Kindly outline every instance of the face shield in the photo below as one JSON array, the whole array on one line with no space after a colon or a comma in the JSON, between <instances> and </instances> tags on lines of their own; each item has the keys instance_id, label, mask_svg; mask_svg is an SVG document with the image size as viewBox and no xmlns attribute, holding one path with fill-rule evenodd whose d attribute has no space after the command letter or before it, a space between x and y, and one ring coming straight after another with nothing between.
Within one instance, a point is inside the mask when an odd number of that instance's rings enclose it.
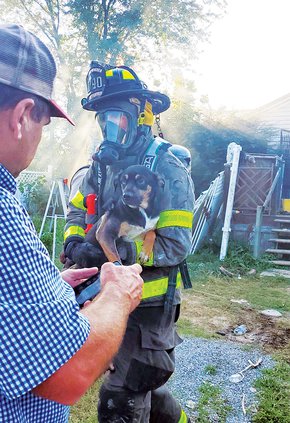
<instances>
[{"instance_id":1,"label":"face shield","mask_svg":"<svg viewBox=\"0 0 290 423\"><path fill-rule=\"evenodd\" d=\"M104 164L109 165L115 162L115 161L123 159L128 153L135 140L137 134L138 118L138 107L134 104L132 104L128 101L119 100L115 107L112 103L105 108L105 104L102 109L96 113L96 120L100 127L102 133L103 139L98 152L94 158Z\"/></svg>"},{"instance_id":2,"label":"face shield","mask_svg":"<svg viewBox=\"0 0 290 423\"><path fill-rule=\"evenodd\" d=\"M126 112L113 110L108 110L97 114L96 118L100 126L104 140L121 145L125 145L128 143L130 131L129 130L130 125L129 124L129 117Z\"/></svg>"}]
</instances>

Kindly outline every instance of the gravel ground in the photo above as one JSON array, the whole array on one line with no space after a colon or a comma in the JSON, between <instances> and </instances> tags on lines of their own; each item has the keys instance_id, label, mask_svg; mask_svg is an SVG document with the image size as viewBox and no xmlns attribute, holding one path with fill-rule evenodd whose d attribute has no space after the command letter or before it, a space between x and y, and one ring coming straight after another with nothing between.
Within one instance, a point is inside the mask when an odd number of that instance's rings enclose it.
<instances>
[{"instance_id":1,"label":"gravel ground","mask_svg":"<svg viewBox=\"0 0 290 423\"><path fill-rule=\"evenodd\" d=\"M194 417L195 413L193 405L198 403L199 393L200 386L205 382L209 382L221 389L222 396L233 409L227 417L226 423L247 423L251 421L249 412L244 416L242 408L242 401L243 393L245 396L245 403L246 409L254 406L257 401L253 386L254 381L261 376L261 370L273 367L275 363L271 356L263 354L258 349L246 348L236 343L195 338L184 338L184 342L176 348L176 371L168 383L168 387L190 417ZM246 371L244 379L239 383L233 383L228 380L230 376L240 371L249 365L248 359L255 363L260 357L263 361L259 367ZM207 366L211 366L215 368L217 374L213 375L207 373ZM211 422L216 422L220 421L213 418Z\"/></svg>"}]
</instances>

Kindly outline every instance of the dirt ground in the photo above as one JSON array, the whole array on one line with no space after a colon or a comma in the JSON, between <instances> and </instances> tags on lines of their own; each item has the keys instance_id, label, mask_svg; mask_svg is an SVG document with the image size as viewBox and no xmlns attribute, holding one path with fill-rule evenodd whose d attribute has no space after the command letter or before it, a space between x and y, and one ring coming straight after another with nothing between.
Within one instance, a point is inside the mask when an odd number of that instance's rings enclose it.
<instances>
[{"instance_id":1,"label":"dirt ground","mask_svg":"<svg viewBox=\"0 0 290 423\"><path fill-rule=\"evenodd\" d=\"M247 326L248 330L244 335L236 336L233 332L235 326L229 325L225 331L225 336L230 340L246 344L253 343L257 343L265 347L270 347L274 349L286 346L290 341L290 328L280 326L282 322L277 320L277 318L272 318L262 315L251 309L247 309L246 311L240 313L240 320Z\"/></svg>"},{"instance_id":2,"label":"dirt ground","mask_svg":"<svg viewBox=\"0 0 290 423\"><path fill-rule=\"evenodd\" d=\"M221 313L221 308L207 307L207 299L193 295L191 296L187 295L183 303L181 317L190 321L193 327L199 327L207 330L209 333L217 335L222 338L242 344L253 344L258 345L268 352L273 352L290 348L290 313L285 314L283 317L271 317L265 316L249 306L242 306L234 311L229 307L225 307ZM237 326L242 324L247 327L247 332L243 335L235 335L233 331ZM290 351L289 353L289 361L290 359Z\"/></svg>"}]
</instances>

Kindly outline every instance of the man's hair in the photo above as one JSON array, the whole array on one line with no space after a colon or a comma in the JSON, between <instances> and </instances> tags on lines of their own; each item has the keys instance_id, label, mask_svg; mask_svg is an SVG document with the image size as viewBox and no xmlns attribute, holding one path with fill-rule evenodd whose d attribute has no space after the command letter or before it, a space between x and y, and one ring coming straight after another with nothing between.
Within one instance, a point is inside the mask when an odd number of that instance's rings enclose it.
<instances>
[{"instance_id":1,"label":"man's hair","mask_svg":"<svg viewBox=\"0 0 290 423\"><path fill-rule=\"evenodd\" d=\"M50 107L47 101L38 96L4 84L0 83L0 111L9 110L7 109L14 108L22 99L29 98L33 99L35 104L32 110L31 116L34 121L40 122L43 117L50 117L51 113L50 112Z\"/></svg>"}]
</instances>

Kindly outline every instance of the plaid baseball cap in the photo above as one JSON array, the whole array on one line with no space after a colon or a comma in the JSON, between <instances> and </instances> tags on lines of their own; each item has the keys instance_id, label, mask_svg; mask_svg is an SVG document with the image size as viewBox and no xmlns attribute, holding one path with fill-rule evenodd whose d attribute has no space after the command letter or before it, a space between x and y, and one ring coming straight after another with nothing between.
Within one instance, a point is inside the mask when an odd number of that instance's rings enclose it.
<instances>
[{"instance_id":1,"label":"plaid baseball cap","mask_svg":"<svg viewBox=\"0 0 290 423\"><path fill-rule=\"evenodd\" d=\"M25 30L23 27L15 24L9 24L5 25L0 25L0 82L29 93L37 95L44 99L50 104L51 116L64 118L74 125L71 119L51 97L53 89L53 85L56 74L56 65L53 57L51 53L44 43L36 36L30 32Z\"/></svg>"}]
</instances>

